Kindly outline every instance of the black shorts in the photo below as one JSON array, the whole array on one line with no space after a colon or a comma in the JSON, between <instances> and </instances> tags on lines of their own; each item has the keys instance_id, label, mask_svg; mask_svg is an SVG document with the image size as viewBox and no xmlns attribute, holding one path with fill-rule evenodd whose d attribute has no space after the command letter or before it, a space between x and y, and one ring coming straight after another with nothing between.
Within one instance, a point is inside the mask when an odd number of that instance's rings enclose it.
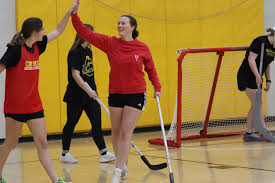
<instances>
[{"instance_id":1,"label":"black shorts","mask_svg":"<svg viewBox=\"0 0 275 183\"><path fill-rule=\"evenodd\" d=\"M237 80L238 84L238 88L240 91L244 91L247 89L245 88L256 89L258 88L256 83L255 79L246 80L238 78Z\"/></svg>"},{"instance_id":2,"label":"black shorts","mask_svg":"<svg viewBox=\"0 0 275 183\"><path fill-rule=\"evenodd\" d=\"M26 122L30 120L40 118L44 118L44 110L41 111L33 113L21 114L15 114L5 113L5 117L9 117L17 121L22 122Z\"/></svg>"},{"instance_id":3,"label":"black shorts","mask_svg":"<svg viewBox=\"0 0 275 183\"><path fill-rule=\"evenodd\" d=\"M110 107L118 107L123 108L124 106L128 106L144 111L146 104L146 93L139 93L135 94L109 94L108 101L108 103Z\"/></svg>"},{"instance_id":4,"label":"black shorts","mask_svg":"<svg viewBox=\"0 0 275 183\"><path fill-rule=\"evenodd\" d=\"M253 89L257 89L256 79L254 75L253 74L245 73L245 71L240 70L240 68L237 75L237 79L238 89L241 91L245 91L247 87L248 88ZM247 72L249 71L246 71L246 73Z\"/></svg>"},{"instance_id":5,"label":"black shorts","mask_svg":"<svg viewBox=\"0 0 275 183\"><path fill-rule=\"evenodd\" d=\"M241 91L245 91L247 87L248 88L253 89L257 89L257 87L256 83L249 82L245 81L238 80L238 89Z\"/></svg>"}]
</instances>

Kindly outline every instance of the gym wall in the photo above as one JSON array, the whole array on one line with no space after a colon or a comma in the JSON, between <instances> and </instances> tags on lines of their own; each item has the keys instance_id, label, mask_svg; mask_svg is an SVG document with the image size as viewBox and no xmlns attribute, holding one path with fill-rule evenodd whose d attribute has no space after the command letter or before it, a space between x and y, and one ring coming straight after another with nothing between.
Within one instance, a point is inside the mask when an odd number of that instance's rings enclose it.
<instances>
[{"instance_id":1,"label":"gym wall","mask_svg":"<svg viewBox=\"0 0 275 183\"><path fill-rule=\"evenodd\" d=\"M177 49L182 48L214 47L237 46L248 46L254 38L264 33L263 5L262 1L254 0L214 0L210 3L204 0L176 0L172 1L164 0L81 0L79 15L81 19L84 23L89 23L95 27L95 31L101 33L112 36L118 36L117 31L117 23L120 16L126 14L133 13L138 22L138 29L140 32L138 39L145 42L151 50L162 86L162 93L161 102L164 120L166 124L170 124L172 117L176 98L177 80L177 57L175 53ZM66 89L67 81L67 55L75 36L75 32L69 20L67 28L62 36L48 45L47 50L40 58L40 80L39 87L47 122L48 133L51 134L61 133L63 127L66 121L66 105L62 100ZM18 32L25 19L31 16L40 17L44 22L45 29L49 32L53 30L74 1L72 0L38 0L34 1L30 0L17 0L16 5ZM92 48L94 53L95 75L98 91L103 103L107 105L109 64L106 55L98 49ZM153 88L146 75L147 81L147 95L148 97L146 109L138 123L138 127L153 126L159 126L159 121L157 111L156 103L153 97ZM90 130L90 123L84 114L76 128L78 132ZM110 129L110 120L102 109L102 126L104 130ZM243 92L238 95L238 100L246 100L246 96ZM22 134L26 136L30 134L28 130L25 127ZM229 101L224 101L233 106L238 104ZM248 102L244 106L248 108ZM243 57L239 61L241 64Z\"/></svg>"}]
</instances>

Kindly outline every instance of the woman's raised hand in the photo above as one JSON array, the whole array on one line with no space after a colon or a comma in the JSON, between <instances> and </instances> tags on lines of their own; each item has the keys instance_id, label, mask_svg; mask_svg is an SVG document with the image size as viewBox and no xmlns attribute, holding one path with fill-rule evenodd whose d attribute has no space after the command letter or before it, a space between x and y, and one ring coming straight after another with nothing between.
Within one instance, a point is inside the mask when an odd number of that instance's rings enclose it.
<instances>
[{"instance_id":1,"label":"woman's raised hand","mask_svg":"<svg viewBox=\"0 0 275 183\"><path fill-rule=\"evenodd\" d=\"M75 1L70 8L69 11L70 14L76 14L78 12L79 4L80 0L75 0Z\"/></svg>"}]
</instances>

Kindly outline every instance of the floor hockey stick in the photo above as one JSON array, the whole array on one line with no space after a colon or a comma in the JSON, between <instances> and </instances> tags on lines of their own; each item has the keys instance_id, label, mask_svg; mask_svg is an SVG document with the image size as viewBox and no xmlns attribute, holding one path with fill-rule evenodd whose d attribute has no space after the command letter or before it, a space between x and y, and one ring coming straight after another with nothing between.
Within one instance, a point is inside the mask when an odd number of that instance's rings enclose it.
<instances>
[{"instance_id":1,"label":"floor hockey stick","mask_svg":"<svg viewBox=\"0 0 275 183\"><path fill-rule=\"evenodd\" d=\"M167 167L167 163L163 163L154 165L151 164L148 160L137 147L133 142L134 141L131 141L131 145L140 156L144 163L152 170L158 170L163 169ZM110 118L110 113L108 109L106 107L101 101L99 98L97 98L95 99L107 114Z\"/></svg>"},{"instance_id":2,"label":"floor hockey stick","mask_svg":"<svg viewBox=\"0 0 275 183\"><path fill-rule=\"evenodd\" d=\"M260 122L260 117L262 102L262 89L260 86L256 92L256 94L254 104L253 122L254 128L256 130L262 135L266 138L274 143L275 143L275 138L273 135L273 133L264 128ZM261 48L260 62L259 73L261 77L262 75L262 70L264 51L264 43L262 43Z\"/></svg>"},{"instance_id":3,"label":"floor hockey stick","mask_svg":"<svg viewBox=\"0 0 275 183\"><path fill-rule=\"evenodd\" d=\"M165 148L167 160L168 165L169 169L169 173L170 183L174 183L174 178L171 166L171 164L168 148L166 136L165 131L164 124L162 116L161 108L160 103L158 95L156 98L157 104L159 115L161 126L162 133L163 137L163 140Z\"/></svg>"}]
</instances>

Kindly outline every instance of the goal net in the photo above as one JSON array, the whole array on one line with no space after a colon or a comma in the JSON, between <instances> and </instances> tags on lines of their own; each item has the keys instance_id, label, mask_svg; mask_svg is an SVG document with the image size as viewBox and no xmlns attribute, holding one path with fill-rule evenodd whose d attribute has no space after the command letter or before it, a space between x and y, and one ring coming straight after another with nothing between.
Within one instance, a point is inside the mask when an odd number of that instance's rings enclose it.
<instances>
[{"instance_id":1,"label":"goal net","mask_svg":"<svg viewBox=\"0 0 275 183\"><path fill-rule=\"evenodd\" d=\"M177 51L180 55L178 58L178 85L177 98L175 104L174 116L167 137L169 146L181 147L181 140L208 137L214 137L231 135L244 133L246 126L246 118L250 105L247 97L244 92L240 92L237 87L237 73L240 65L244 57L247 47L225 47L221 48L181 49ZM275 123L274 117L266 116L267 127L271 130ZM162 138L157 139L150 139L149 142L155 144L163 144ZM263 92L263 110L266 115L265 96Z\"/></svg>"}]
</instances>

